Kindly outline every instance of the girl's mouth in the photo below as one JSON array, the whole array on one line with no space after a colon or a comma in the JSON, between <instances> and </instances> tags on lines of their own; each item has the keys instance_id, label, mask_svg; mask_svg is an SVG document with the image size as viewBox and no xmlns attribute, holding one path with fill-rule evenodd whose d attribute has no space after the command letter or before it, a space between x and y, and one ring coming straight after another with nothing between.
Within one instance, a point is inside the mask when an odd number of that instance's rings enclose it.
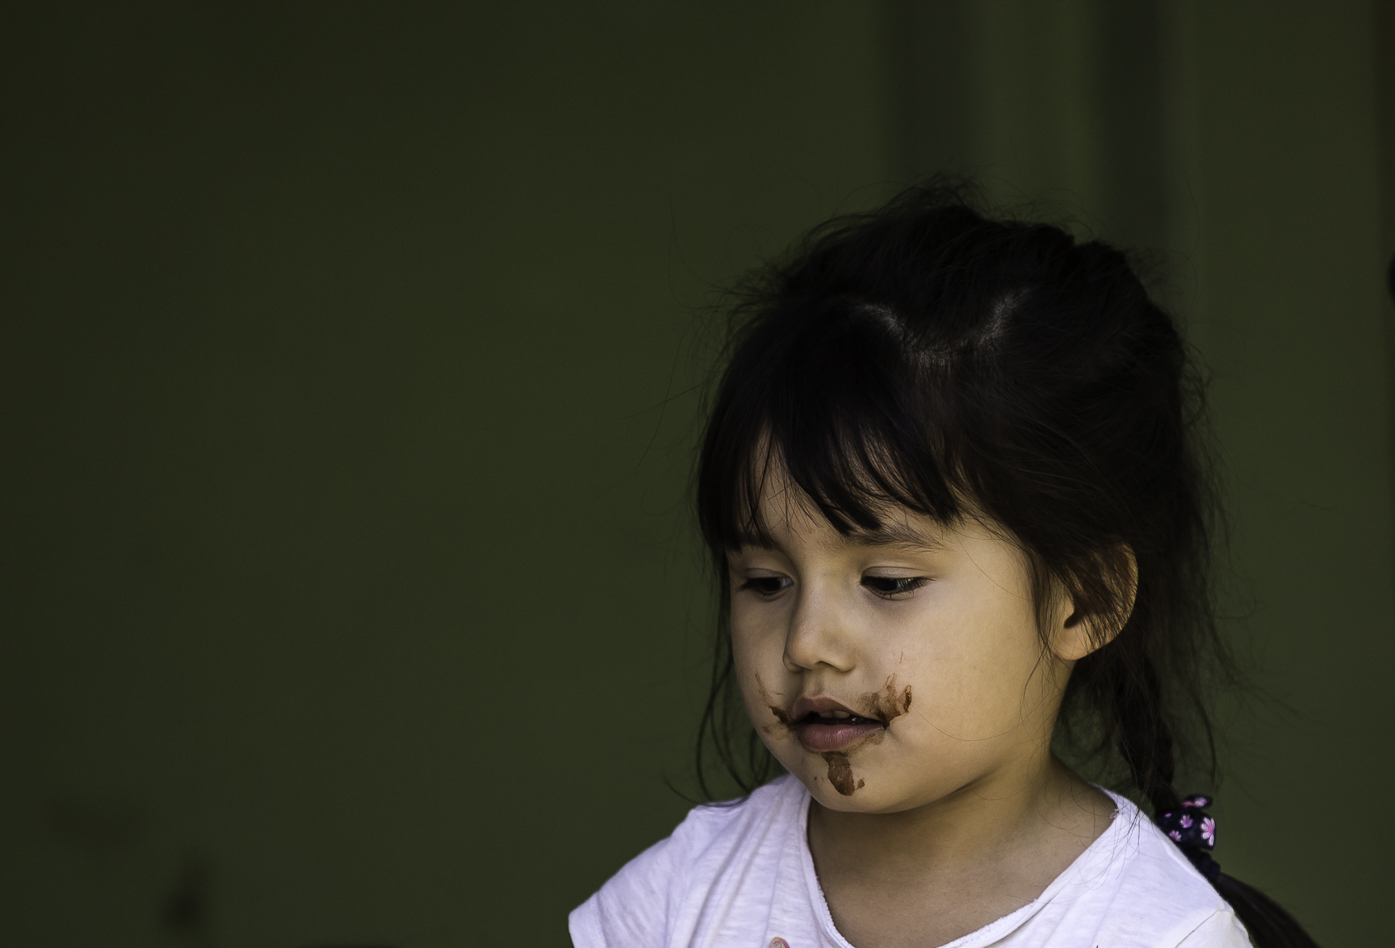
<instances>
[{"instance_id":1,"label":"girl's mouth","mask_svg":"<svg viewBox=\"0 0 1395 948\"><path fill-rule=\"evenodd\" d=\"M881 721L841 709L822 711L810 711L793 722L792 728L801 744L807 750L818 753L845 750L853 744L871 735L886 730Z\"/></svg>"}]
</instances>

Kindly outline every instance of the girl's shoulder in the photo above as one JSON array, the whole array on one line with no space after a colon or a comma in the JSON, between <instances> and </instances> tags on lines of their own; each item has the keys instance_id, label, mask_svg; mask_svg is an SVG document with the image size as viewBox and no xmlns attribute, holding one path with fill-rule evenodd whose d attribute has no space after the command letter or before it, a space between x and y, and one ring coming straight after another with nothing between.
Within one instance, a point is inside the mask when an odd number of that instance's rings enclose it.
<instances>
[{"instance_id":1,"label":"girl's shoulder","mask_svg":"<svg viewBox=\"0 0 1395 948\"><path fill-rule=\"evenodd\" d=\"M793 775L785 774L757 788L746 797L694 807L670 838L681 839L697 854L715 847L726 849L750 844L752 830L761 827L771 828L802 821L809 801L808 791Z\"/></svg>"},{"instance_id":2,"label":"girl's shoulder","mask_svg":"<svg viewBox=\"0 0 1395 948\"><path fill-rule=\"evenodd\" d=\"M695 892L700 903L725 884L730 866L741 865L747 882L787 857L791 842L803 838L800 829L808 802L808 792L793 776L785 775L760 787L743 799L695 806L673 833L630 860L594 895L570 914L569 924L574 945L669 944L677 927L689 927L698 920L686 918L700 908L692 903Z\"/></svg>"},{"instance_id":3,"label":"girl's shoulder","mask_svg":"<svg viewBox=\"0 0 1395 948\"><path fill-rule=\"evenodd\" d=\"M1079 900L1083 916L1092 917L1104 944L1124 946L1147 945L1211 948L1249 946L1249 940L1230 906L1169 838L1133 802L1106 790L1118 808L1110 828L1047 891L1059 912Z\"/></svg>"},{"instance_id":4,"label":"girl's shoulder","mask_svg":"<svg viewBox=\"0 0 1395 948\"><path fill-rule=\"evenodd\" d=\"M1131 800L1101 787L1116 804L1116 813L1109 828L1087 852L1085 871L1115 867L1122 875L1121 882L1126 886L1164 887L1177 892L1183 902L1224 906L1224 901L1207 880L1192 864L1180 848L1145 814Z\"/></svg>"}]
</instances>

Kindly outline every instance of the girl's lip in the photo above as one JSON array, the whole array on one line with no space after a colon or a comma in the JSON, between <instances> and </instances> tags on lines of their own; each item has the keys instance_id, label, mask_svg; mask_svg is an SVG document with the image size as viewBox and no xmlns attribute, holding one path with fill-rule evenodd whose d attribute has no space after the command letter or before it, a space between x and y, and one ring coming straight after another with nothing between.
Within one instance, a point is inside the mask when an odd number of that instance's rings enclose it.
<instances>
[{"instance_id":1,"label":"girl's lip","mask_svg":"<svg viewBox=\"0 0 1395 948\"><path fill-rule=\"evenodd\" d=\"M806 718L796 722L793 728L801 745L807 750L818 753L844 750L868 736L884 729L883 725L879 722L865 718L858 719L856 723L846 720L833 719L828 721Z\"/></svg>"},{"instance_id":2,"label":"girl's lip","mask_svg":"<svg viewBox=\"0 0 1395 948\"><path fill-rule=\"evenodd\" d=\"M828 696L800 697L790 710L792 729L805 750L820 753L844 750L868 736L885 729L884 723L862 712L856 711ZM845 712L851 718L819 718L819 712Z\"/></svg>"}]
</instances>

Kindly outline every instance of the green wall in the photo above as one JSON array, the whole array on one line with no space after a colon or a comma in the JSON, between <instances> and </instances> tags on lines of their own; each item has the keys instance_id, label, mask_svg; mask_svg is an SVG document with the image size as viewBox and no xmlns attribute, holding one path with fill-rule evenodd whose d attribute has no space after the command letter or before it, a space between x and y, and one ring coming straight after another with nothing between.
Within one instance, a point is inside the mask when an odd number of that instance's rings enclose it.
<instances>
[{"instance_id":1,"label":"green wall","mask_svg":"<svg viewBox=\"0 0 1395 948\"><path fill-rule=\"evenodd\" d=\"M912 174L946 166L979 172L1001 198L1044 198L1101 233L1164 251L1167 297L1186 314L1216 373L1215 408L1235 503L1237 640L1252 650L1261 697L1233 710L1220 861L1286 900L1328 945L1378 945L1376 899L1390 888L1393 619L1389 363L1382 325L1382 205L1371 6L1348 0L1323 5L893 2L878 4L557 4L409 12L382 4L300 6L273 15L146 8L5 13L0 35L6 146L0 151L4 310L0 363L4 561L0 584L0 942L39 945L565 944L563 916L627 858L668 831L688 807L664 782L690 787L689 745L700 702L711 608L684 504L701 384L717 342L719 286L818 219L875 203Z\"/></svg>"},{"instance_id":2,"label":"green wall","mask_svg":"<svg viewBox=\"0 0 1395 948\"><path fill-rule=\"evenodd\" d=\"M317 5L269 17L179 10L7 18L5 191L4 498L0 943L64 945L565 944L564 915L628 857L669 831L688 807L661 780L684 778L707 637L708 604L684 509L697 376L711 343L712 288L833 209L878 199L888 177L875 11L816 4L798 18L752 4L491 6L488 12L412 13L383 5Z\"/></svg>"},{"instance_id":3,"label":"green wall","mask_svg":"<svg viewBox=\"0 0 1395 948\"><path fill-rule=\"evenodd\" d=\"M1248 624L1260 681L1274 699L1237 721L1231 739L1227 816L1234 847L1229 864L1241 877L1263 880L1330 945L1376 945L1389 941L1389 924L1380 908L1395 886L1395 827L1389 802L1395 741L1395 535L1388 350L1382 343L1385 294L1373 70L1368 4L1293 5L1256 29L1261 8L1202 8L1199 81L1204 94L1199 123L1206 346L1216 373L1215 404L1232 487L1237 562L1251 603ZM1318 832L1285 832L1296 813L1319 817Z\"/></svg>"}]
</instances>

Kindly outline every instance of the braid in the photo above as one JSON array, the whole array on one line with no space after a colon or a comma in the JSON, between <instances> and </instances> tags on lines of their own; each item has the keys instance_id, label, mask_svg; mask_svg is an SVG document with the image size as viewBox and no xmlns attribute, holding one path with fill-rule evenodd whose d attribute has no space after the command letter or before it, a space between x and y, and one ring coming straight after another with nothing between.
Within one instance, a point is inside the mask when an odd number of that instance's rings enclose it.
<instances>
[{"instance_id":1,"label":"braid","mask_svg":"<svg viewBox=\"0 0 1395 948\"><path fill-rule=\"evenodd\" d=\"M1145 654L1135 675L1116 677L1117 690L1114 698L1119 751L1130 772L1133 783L1153 807L1156 815L1179 805L1179 798L1172 785L1175 774L1173 739L1165 719L1160 682L1153 660Z\"/></svg>"}]
</instances>

